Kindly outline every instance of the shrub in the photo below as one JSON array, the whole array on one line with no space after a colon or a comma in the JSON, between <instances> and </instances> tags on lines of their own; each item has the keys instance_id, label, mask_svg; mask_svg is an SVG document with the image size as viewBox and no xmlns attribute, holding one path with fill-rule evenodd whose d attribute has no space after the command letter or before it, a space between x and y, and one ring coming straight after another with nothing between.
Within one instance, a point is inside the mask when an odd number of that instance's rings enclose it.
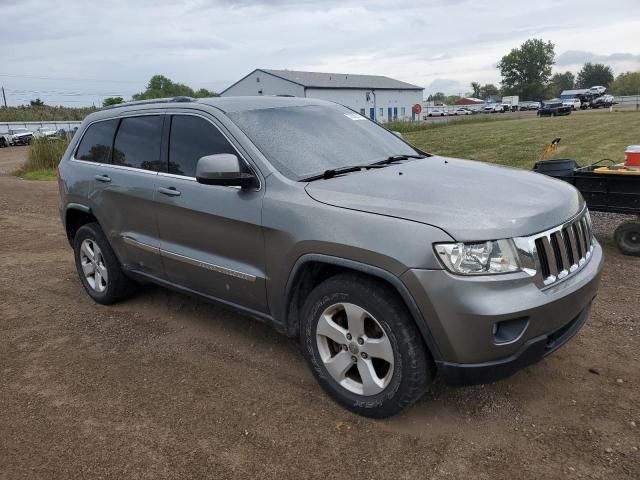
<instances>
[{"instance_id":1,"label":"shrub","mask_svg":"<svg viewBox=\"0 0 640 480\"><path fill-rule=\"evenodd\" d=\"M55 171L69 143L69 140L60 138L38 138L33 140L29 148L29 152L27 161L21 169L19 173L47 170Z\"/></svg>"}]
</instances>

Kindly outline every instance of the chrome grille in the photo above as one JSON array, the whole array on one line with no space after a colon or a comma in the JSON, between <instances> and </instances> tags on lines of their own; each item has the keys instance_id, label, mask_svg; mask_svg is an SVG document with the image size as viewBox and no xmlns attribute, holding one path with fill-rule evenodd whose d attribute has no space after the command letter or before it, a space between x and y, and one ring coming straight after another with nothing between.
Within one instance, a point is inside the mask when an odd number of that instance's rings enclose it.
<instances>
[{"instance_id":1,"label":"chrome grille","mask_svg":"<svg viewBox=\"0 0 640 480\"><path fill-rule=\"evenodd\" d=\"M582 213L569 222L557 227L535 235L515 239L516 244L524 270L533 277L535 282L540 288L544 288L572 275L580 269L589 261L593 248L593 237L589 212L585 209Z\"/></svg>"}]
</instances>

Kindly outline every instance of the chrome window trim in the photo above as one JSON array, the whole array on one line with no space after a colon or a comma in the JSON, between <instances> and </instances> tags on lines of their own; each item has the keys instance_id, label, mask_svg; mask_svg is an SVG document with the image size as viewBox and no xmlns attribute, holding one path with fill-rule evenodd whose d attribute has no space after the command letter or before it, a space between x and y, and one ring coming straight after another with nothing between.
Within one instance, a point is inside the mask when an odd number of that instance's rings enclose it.
<instances>
[{"instance_id":1,"label":"chrome window trim","mask_svg":"<svg viewBox=\"0 0 640 480\"><path fill-rule=\"evenodd\" d=\"M122 240L127 244L148 252L160 255L160 256L179 261L198 267L251 282L255 282L257 278L255 275L250 274L211 263L198 260L194 258L171 252L137 240L127 235L121 235Z\"/></svg>"},{"instance_id":2,"label":"chrome window trim","mask_svg":"<svg viewBox=\"0 0 640 480\"><path fill-rule=\"evenodd\" d=\"M560 225L539 233L524 237L518 237L513 239L516 246L523 271L529 275L541 290L556 285L566 279L571 277L587 265L590 259L595 246L595 238L592 232L590 216L586 205L578 215ZM542 241L550 273L546 278L543 277L540 254L536 244L538 240ZM552 243L552 235L558 240L563 269L558 271L555 252ZM569 233L568 237L569 243L573 249L573 261L570 267L566 249L565 239L564 229ZM580 257L577 259L577 248L579 244ZM573 234L575 226L578 238ZM585 244L585 237L589 243Z\"/></svg>"}]
</instances>

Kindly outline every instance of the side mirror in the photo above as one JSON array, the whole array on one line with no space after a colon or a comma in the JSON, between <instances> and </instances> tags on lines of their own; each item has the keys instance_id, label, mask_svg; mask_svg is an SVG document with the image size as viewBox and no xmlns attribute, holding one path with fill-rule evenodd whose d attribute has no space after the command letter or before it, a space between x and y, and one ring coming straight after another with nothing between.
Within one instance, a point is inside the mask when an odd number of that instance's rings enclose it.
<instances>
[{"instance_id":1,"label":"side mirror","mask_svg":"<svg viewBox=\"0 0 640 480\"><path fill-rule=\"evenodd\" d=\"M242 172L241 164L237 156L232 154L215 154L202 157L198 160L196 168L196 178L199 183L210 185L233 186L238 186L242 188L247 188L256 185L256 178L252 173Z\"/></svg>"},{"instance_id":2,"label":"side mirror","mask_svg":"<svg viewBox=\"0 0 640 480\"><path fill-rule=\"evenodd\" d=\"M401 133L397 131L392 131L393 134L402 139L403 139L403 137Z\"/></svg>"}]
</instances>

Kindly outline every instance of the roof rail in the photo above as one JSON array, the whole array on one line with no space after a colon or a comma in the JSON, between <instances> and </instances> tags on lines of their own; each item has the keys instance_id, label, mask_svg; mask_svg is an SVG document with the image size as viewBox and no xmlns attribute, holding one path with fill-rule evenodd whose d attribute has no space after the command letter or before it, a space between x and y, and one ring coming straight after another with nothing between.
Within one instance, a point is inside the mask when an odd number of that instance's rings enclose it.
<instances>
[{"instance_id":1,"label":"roof rail","mask_svg":"<svg viewBox=\"0 0 640 480\"><path fill-rule=\"evenodd\" d=\"M105 110L123 107L130 106L151 104L160 103L169 103L188 102L192 102L196 100L192 97L184 96L177 96L175 97L159 98L125 102L118 104L107 106L102 108L101 110Z\"/></svg>"}]
</instances>

